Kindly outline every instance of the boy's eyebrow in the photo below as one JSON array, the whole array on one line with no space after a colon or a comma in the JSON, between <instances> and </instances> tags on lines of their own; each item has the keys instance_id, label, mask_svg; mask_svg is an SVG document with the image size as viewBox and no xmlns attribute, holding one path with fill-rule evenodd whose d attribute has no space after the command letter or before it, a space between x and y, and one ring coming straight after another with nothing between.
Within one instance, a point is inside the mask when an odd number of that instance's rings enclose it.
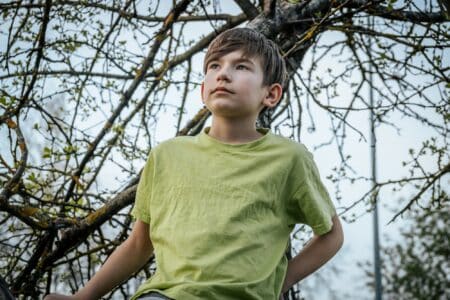
<instances>
[{"instance_id":1,"label":"boy's eyebrow","mask_svg":"<svg viewBox=\"0 0 450 300\"><path fill-rule=\"evenodd\" d=\"M253 61L248 58L240 58L233 61L236 63L238 63L243 62L248 63L253 65L254 64Z\"/></svg>"},{"instance_id":2,"label":"boy's eyebrow","mask_svg":"<svg viewBox=\"0 0 450 300\"><path fill-rule=\"evenodd\" d=\"M234 63L248 63L252 65L256 65L255 64L251 59L242 57L240 58L238 58L231 61ZM212 62L219 61L221 60L221 58L217 58L215 59L211 59L209 62L208 60L208 64Z\"/></svg>"}]
</instances>

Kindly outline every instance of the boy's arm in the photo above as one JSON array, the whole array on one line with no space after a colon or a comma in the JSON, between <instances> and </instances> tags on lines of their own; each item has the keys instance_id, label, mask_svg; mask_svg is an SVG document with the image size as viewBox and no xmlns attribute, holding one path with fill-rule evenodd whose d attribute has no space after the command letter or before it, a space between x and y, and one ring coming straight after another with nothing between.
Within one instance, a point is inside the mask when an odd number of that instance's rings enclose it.
<instances>
[{"instance_id":1,"label":"boy's arm","mask_svg":"<svg viewBox=\"0 0 450 300\"><path fill-rule=\"evenodd\" d=\"M116 248L100 269L88 283L73 296L66 296L55 294L50 294L43 299L47 300L80 299L86 300L93 299L98 299L102 296L110 291L116 286L125 280L144 265L153 253L153 246L149 237L149 225L141 221L137 220L133 227L131 234L120 246Z\"/></svg>"},{"instance_id":2,"label":"boy's arm","mask_svg":"<svg viewBox=\"0 0 450 300\"><path fill-rule=\"evenodd\" d=\"M341 224L337 215L332 218L333 226L331 231L323 235L315 235L305 246L300 253L288 262L288 266L282 290L283 294L292 286L318 269L334 256L341 247L344 239Z\"/></svg>"}]
</instances>

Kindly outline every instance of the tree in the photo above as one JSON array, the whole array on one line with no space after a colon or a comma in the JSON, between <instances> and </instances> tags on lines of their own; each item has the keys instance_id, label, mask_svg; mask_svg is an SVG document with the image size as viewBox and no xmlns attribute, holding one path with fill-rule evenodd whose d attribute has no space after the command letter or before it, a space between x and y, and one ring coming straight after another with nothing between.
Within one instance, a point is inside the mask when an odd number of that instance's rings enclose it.
<instances>
[{"instance_id":1,"label":"tree","mask_svg":"<svg viewBox=\"0 0 450 300\"><path fill-rule=\"evenodd\" d=\"M408 218L411 222L410 226L401 230L403 240L383 248L383 260L382 267L384 295L387 299L443 299L450 294L448 283L448 275L450 271L450 235L448 231L450 224L450 211L447 202L443 207L427 209L415 208L408 211ZM373 288L373 273L366 267L371 266L371 262L366 262L365 267L369 279L368 286ZM448 195L444 193L442 197L448 199Z\"/></svg>"},{"instance_id":2,"label":"tree","mask_svg":"<svg viewBox=\"0 0 450 300\"><path fill-rule=\"evenodd\" d=\"M2 3L0 98L0 177L1 271L16 295L36 297L63 284L75 290L90 277L113 248L126 238L131 220L128 213L133 202L140 170L151 147L163 130L168 135L193 135L199 132L209 117L208 110L192 103L201 80L200 59L210 41L220 32L236 26L247 26L260 31L278 43L287 62L289 77L285 98L276 109L269 111L258 121L299 141L306 128L308 134L314 134L318 126L314 114L319 110L327 113L331 128L329 144L336 146L341 158L330 178L336 185L344 181L356 182L368 179L360 173L350 177L351 159L345 146L350 136L365 140L365 136L353 118L372 110L377 115L377 126L396 126L389 120L395 113L413 119L436 132L418 151L411 150L411 160L403 165L412 175L406 178L393 178L379 183L358 201L371 208L370 195L388 187L400 189L416 188L417 192L403 208L399 209L398 216L414 206L424 193L440 190L441 182L450 169L448 152L449 90L448 63L444 54L449 48L447 12L439 2L342 0L274 1L235 0L240 13L219 1L193 0L174 1L171 8L166 1L143 3L132 0L109 3L70 0L62 1L11 1ZM129 295L152 270L146 267L110 295ZM365 90L371 86L378 101L372 108L365 99ZM424 169L420 160L425 154L436 162L433 170ZM437 194L435 199L438 203L448 201ZM351 212L351 206L342 209L341 214ZM374 26L368 25L368 18L373 19ZM374 80L369 82L369 73L373 74ZM336 65L328 66L331 58Z\"/></svg>"}]
</instances>

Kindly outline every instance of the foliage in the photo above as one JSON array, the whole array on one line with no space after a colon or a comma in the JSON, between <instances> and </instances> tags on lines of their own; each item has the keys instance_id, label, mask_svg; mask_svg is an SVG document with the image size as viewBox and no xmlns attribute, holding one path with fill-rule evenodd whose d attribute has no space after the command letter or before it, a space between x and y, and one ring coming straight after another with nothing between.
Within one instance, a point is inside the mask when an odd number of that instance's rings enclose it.
<instances>
[{"instance_id":1,"label":"foliage","mask_svg":"<svg viewBox=\"0 0 450 300\"><path fill-rule=\"evenodd\" d=\"M450 288L448 284L448 275L450 271L450 234L448 230L450 226L450 205L448 194L444 193L441 195L445 204L441 207L433 207L429 209L414 208L408 212L409 226L401 230L402 241L382 248L382 264L383 296L387 299L444 299L450 295ZM369 276L373 279L372 271L366 268L372 264L368 263L365 268ZM373 288L374 284L371 280L368 286Z\"/></svg>"}]
</instances>

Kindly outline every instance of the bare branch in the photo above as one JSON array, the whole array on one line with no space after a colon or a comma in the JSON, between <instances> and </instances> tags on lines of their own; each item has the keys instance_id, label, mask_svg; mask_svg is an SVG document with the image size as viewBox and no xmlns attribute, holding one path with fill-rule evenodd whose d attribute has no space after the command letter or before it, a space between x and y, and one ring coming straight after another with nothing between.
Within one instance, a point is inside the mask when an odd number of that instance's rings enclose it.
<instances>
[{"instance_id":1,"label":"bare branch","mask_svg":"<svg viewBox=\"0 0 450 300\"><path fill-rule=\"evenodd\" d=\"M253 5L250 1L246 0L235 0L235 1L247 17L251 19L255 18L259 13L258 9L254 6Z\"/></svg>"}]
</instances>

